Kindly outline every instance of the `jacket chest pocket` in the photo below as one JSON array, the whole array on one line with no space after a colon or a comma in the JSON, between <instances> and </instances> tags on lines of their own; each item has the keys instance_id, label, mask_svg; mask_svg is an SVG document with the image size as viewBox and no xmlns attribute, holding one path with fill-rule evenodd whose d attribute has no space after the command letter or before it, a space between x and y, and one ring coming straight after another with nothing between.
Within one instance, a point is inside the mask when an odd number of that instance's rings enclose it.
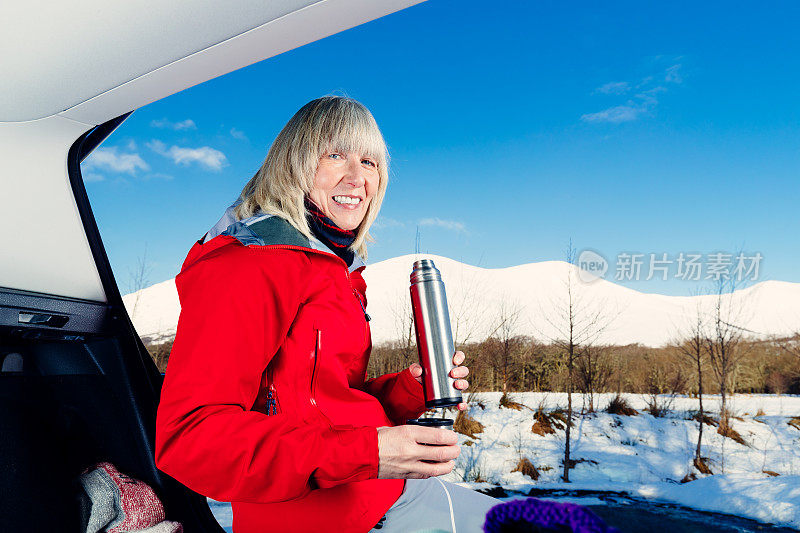
<instances>
[{"instance_id":1,"label":"jacket chest pocket","mask_svg":"<svg viewBox=\"0 0 800 533\"><path fill-rule=\"evenodd\" d=\"M309 356L310 375L309 396L309 403L315 412L323 418L329 425L333 425L331 421L325 414L319 404L317 394L320 378L323 353L323 331L317 327L314 327L314 347Z\"/></svg>"}]
</instances>

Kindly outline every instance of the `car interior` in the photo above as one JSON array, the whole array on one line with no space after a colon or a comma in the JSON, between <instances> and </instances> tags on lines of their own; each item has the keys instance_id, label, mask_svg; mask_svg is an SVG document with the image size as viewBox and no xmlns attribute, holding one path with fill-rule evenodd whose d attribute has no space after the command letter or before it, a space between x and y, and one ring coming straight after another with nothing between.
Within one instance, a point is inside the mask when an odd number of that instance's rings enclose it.
<instances>
[{"instance_id":1,"label":"car interior","mask_svg":"<svg viewBox=\"0 0 800 533\"><path fill-rule=\"evenodd\" d=\"M204 499L157 470L152 459L156 408L162 379L129 319L102 246L93 249L100 273L109 301L104 303L4 288L0 288L0 428L0 469L7 474L0 490L4 530L9 531L85 531L88 511L81 503L80 473L99 462L109 461L119 470L150 485L160 497L168 518L182 523L186 531L222 531ZM70 179L89 240L100 241L80 174L79 162L130 114L126 114L88 132L75 143L69 154Z\"/></svg>"},{"instance_id":2,"label":"car interior","mask_svg":"<svg viewBox=\"0 0 800 533\"><path fill-rule=\"evenodd\" d=\"M81 505L78 475L99 461L112 462L120 472L149 484L163 504L167 520L181 522L185 532L222 532L203 497L157 470L154 463L155 418L162 378L134 328L125 309L85 191L79 164L136 109L205 81L404 8L422 0L289 0L278 2L244 1L233 10L216 2L174 3L149 0L112 6L100 0L89 0L76 4L46 3L33 8L26 2L9 2L0 42L10 50L0 83L0 158L3 162L0 210L3 222L0 261L0 429L0 514L3 532L85 531L87 508Z\"/></svg>"}]
</instances>

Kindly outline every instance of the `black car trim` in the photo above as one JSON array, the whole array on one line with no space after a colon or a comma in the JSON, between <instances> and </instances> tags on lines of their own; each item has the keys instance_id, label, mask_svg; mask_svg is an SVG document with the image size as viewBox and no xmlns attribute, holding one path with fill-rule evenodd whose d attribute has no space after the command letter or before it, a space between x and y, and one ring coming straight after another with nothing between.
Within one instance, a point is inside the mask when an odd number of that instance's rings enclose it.
<instances>
[{"instance_id":1,"label":"black car trim","mask_svg":"<svg viewBox=\"0 0 800 533\"><path fill-rule=\"evenodd\" d=\"M68 152L67 163L69 178L73 194L84 229L106 297L107 303L111 307L113 321L119 322L123 315L118 314L121 308L124 313L124 305L107 256L87 195L79 164L133 112L129 112L88 131L75 141Z\"/></svg>"},{"instance_id":2,"label":"black car trim","mask_svg":"<svg viewBox=\"0 0 800 533\"><path fill-rule=\"evenodd\" d=\"M163 378L137 333L125 308L88 199L80 169L80 163L129 116L131 111L88 131L74 142L68 153L67 165L71 187L84 229L106 296L106 319L101 333L114 338L98 341L113 343L120 358L101 364L97 356L98 365L118 386L131 403L136 424L145 438L139 450L145 452L147 459L147 475L143 470L138 473L158 490L169 517L171 508L183 523L185 531L198 531L216 533L224 533L211 512L205 498L193 492L157 469L153 460L154 452L155 418ZM91 354L90 346L85 343L86 350ZM114 368L108 372L109 362Z\"/></svg>"}]
</instances>

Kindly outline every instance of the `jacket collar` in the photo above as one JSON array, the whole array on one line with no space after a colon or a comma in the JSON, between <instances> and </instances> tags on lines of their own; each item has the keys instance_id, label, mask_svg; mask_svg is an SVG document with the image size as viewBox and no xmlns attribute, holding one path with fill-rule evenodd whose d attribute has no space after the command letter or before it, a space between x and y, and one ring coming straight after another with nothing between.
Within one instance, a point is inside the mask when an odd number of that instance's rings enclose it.
<instances>
[{"instance_id":1,"label":"jacket collar","mask_svg":"<svg viewBox=\"0 0 800 533\"><path fill-rule=\"evenodd\" d=\"M333 251L322 242L314 237L309 239L282 217L260 213L239 221L234 214L234 209L241 202L238 200L228 207L222 217L206 234L201 240L201 244L209 241L218 235L226 235L236 238L242 244L246 246L256 245L265 246L274 246L279 245L305 248L319 252L329 254L336 258L340 259ZM365 266L365 261L355 252L353 262L348 266L348 270L352 272Z\"/></svg>"}]
</instances>

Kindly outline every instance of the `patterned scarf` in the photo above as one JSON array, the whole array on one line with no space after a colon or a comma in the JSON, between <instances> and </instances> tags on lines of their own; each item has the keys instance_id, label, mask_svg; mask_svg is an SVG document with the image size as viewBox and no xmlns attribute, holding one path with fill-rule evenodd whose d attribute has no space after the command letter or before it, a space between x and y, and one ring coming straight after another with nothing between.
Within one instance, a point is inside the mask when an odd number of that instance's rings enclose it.
<instances>
[{"instance_id":1,"label":"patterned scarf","mask_svg":"<svg viewBox=\"0 0 800 533\"><path fill-rule=\"evenodd\" d=\"M348 266L352 264L354 257L354 252L348 248L354 242L356 235L355 231L341 229L329 218L324 214L320 208L307 197L305 199L305 205L307 212L307 217L312 233L338 256L345 261Z\"/></svg>"}]
</instances>

